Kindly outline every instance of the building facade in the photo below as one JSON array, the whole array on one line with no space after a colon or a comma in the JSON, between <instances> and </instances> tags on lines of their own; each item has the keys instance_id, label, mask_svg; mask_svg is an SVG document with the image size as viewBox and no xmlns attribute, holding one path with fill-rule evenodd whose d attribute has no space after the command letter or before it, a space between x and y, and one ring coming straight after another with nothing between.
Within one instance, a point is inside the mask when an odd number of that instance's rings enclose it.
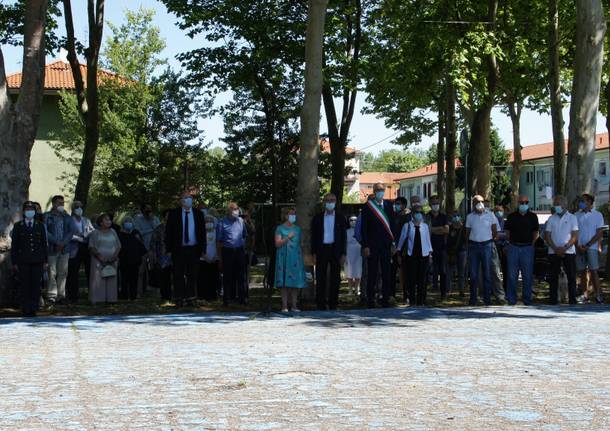
<instances>
[{"instance_id":1,"label":"building facade","mask_svg":"<svg viewBox=\"0 0 610 431\"><path fill-rule=\"evenodd\" d=\"M522 148L522 168L521 166L519 192L528 196L533 209L537 211L550 211L554 194L553 142L526 146ZM596 145L594 167L594 179L591 193L596 196L596 206L609 202L610 166L610 148L607 133L596 135ZM436 193L437 165L431 164L410 173L404 174L398 177L399 187L398 195L408 198L414 195L427 199ZM456 159L456 169L462 169L461 164ZM503 174L511 176L510 167ZM513 162L513 155L511 150L510 159ZM569 177L566 181L570 181Z\"/></svg>"}]
</instances>

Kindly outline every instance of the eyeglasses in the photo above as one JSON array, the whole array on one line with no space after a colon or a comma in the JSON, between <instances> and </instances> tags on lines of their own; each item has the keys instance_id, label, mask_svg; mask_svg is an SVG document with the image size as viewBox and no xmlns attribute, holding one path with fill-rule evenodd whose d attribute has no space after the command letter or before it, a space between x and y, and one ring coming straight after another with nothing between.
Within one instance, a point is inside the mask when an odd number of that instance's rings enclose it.
<instances>
[{"instance_id":1,"label":"eyeglasses","mask_svg":"<svg viewBox=\"0 0 610 431\"><path fill-rule=\"evenodd\" d=\"M529 201L519 201L519 204L529 204Z\"/></svg>"}]
</instances>

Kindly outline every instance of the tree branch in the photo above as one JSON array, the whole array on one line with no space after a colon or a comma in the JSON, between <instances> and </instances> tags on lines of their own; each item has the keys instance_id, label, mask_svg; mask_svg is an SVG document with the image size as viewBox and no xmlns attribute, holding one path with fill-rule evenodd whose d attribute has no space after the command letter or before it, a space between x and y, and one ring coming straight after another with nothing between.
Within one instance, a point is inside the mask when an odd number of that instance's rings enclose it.
<instances>
[{"instance_id":1,"label":"tree branch","mask_svg":"<svg viewBox=\"0 0 610 431\"><path fill-rule=\"evenodd\" d=\"M67 42L66 48L68 52L67 59L70 65L75 86L79 112L84 120L86 119L88 108L87 104L83 78L76 51L76 42L74 29L72 9L71 4L71 0L63 0L65 21L66 26Z\"/></svg>"}]
</instances>

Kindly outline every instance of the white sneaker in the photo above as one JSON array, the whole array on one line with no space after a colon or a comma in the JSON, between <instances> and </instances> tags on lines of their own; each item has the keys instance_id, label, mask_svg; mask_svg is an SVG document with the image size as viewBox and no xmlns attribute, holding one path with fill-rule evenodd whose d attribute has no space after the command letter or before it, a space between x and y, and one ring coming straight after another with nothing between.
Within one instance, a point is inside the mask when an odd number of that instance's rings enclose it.
<instances>
[{"instance_id":1,"label":"white sneaker","mask_svg":"<svg viewBox=\"0 0 610 431\"><path fill-rule=\"evenodd\" d=\"M300 313L301 311L301 310L297 308L293 308L292 311L294 313Z\"/></svg>"}]
</instances>

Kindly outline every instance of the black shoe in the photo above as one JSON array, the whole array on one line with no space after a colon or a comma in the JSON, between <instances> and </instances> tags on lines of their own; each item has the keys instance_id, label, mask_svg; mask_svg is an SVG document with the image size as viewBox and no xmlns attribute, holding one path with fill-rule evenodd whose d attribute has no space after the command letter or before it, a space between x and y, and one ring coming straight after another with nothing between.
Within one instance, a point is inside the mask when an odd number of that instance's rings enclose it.
<instances>
[{"instance_id":1,"label":"black shoe","mask_svg":"<svg viewBox=\"0 0 610 431\"><path fill-rule=\"evenodd\" d=\"M184 301L182 300L176 300L175 302L175 306L179 308L182 308L184 305Z\"/></svg>"}]
</instances>

